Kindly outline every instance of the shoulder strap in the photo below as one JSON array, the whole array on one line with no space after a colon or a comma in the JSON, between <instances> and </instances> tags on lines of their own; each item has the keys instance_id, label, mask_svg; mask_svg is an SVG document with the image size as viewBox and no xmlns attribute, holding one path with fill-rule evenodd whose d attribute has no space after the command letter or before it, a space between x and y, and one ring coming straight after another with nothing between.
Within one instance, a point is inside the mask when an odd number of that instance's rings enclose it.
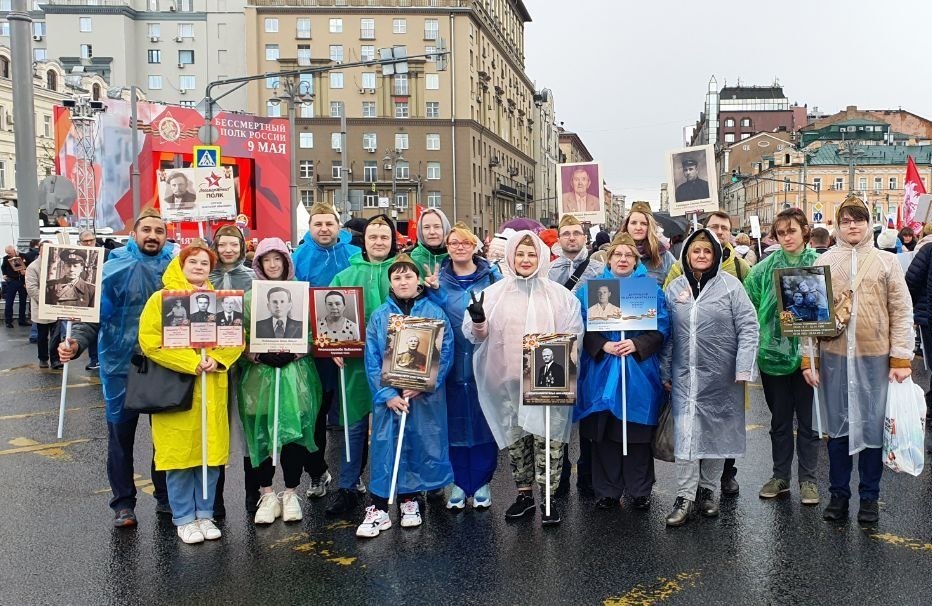
<instances>
[{"instance_id":1,"label":"shoulder strap","mask_svg":"<svg viewBox=\"0 0 932 606\"><path fill-rule=\"evenodd\" d=\"M578 282L582 274L587 267L592 257L587 257L577 268L570 277L563 285L567 290L572 290Z\"/></svg>"},{"instance_id":2,"label":"shoulder strap","mask_svg":"<svg viewBox=\"0 0 932 606\"><path fill-rule=\"evenodd\" d=\"M736 272L736 276L739 280L742 284L744 280L744 273L742 268L744 259L739 254L735 258Z\"/></svg>"},{"instance_id":3,"label":"shoulder strap","mask_svg":"<svg viewBox=\"0 0 932 606\"><path fill-rule=\"evenodd\" d=\"M855 277L851 288L852 292L856 292L867 271L871 266L878 256L876 249L872 248L860 269Z\"/></svg>"}]
</instances>

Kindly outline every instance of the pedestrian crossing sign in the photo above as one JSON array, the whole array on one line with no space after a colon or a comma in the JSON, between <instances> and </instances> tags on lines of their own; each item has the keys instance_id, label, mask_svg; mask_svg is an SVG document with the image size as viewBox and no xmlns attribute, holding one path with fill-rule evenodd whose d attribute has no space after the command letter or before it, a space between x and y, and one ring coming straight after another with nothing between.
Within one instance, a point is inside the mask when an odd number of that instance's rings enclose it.
<instances>
[{"instance_id":1,"label":"pedestrian crossing sign","mask_svg":"<svg viewBox=\"0 0 932 606\"><path fill-rule=\"evenodd\" d=\"M195 168L219 168L221 161L220 150L220 146L196 146L193 148L194 154Z\"/></svg>"}]
</instances>

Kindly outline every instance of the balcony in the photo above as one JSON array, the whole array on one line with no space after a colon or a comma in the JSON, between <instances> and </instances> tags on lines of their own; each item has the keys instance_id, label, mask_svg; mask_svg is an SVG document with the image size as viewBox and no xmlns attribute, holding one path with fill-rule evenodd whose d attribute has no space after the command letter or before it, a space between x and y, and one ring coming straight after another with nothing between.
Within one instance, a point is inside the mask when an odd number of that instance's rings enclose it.
<instances>
[{"instance_id":1,"label":"balcony","mask_svg":"<svg viewBox=\"0 0 932 606\"><path fill-rule=\"evenodd\" d=\"M360 39L365 40L375 40L375 28L362 28L360 31Z\"/></svg>"},{"instance_id":2,"label":"balcony","mask_svg":"<svg viewBox=\"0 0 932 606\"><path fill-rule=\"evenodd\" d=\"M246 0L247 6L266 7L305 7L310 8L319 7L323 8L334 7L355 7L372 9L372 0ZM379 0L378 6L382 8L439 8L443 9L456 8L470 8L472 0ZM64 3L84 4L89 0L51 0L49 4ZM108 1L112 2L113 0L100 0L101 3ZM121 5L127 2L116 1Z\"/></svg>"}]
</instances>

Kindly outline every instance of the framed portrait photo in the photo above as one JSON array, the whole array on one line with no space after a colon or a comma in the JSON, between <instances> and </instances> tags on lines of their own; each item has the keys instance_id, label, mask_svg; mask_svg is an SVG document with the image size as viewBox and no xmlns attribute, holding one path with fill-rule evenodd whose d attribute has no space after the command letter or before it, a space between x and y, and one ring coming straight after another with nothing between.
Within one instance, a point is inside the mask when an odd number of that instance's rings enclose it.
<instances>
[{"instance_id":1,"label":"framed portrait photo","mask_svg":"<svg viewBox=\"0 0 932 606\"><path fill-rule=\"evenodd\" d=\"M781 331L784 336L820 337L836 335L835 314L830 269L827 265L810 267L780 268L774 270L774 284L778 307L778 314Z\"/></svg>"},{"instance_id":2,"label":"framed portrait photo","mask_svg":"<svg viewBox=\"0 0 932 606\"><path fill-rule=\"evenodd\" d=\"M190 302L195 291L179 290L162 290L162 348L185 348L192 347L190 324Z\"/></svg>"},{"instance_id":3,"label":"framed portrait photo","mask_svg":"<svg viewBox=\"0 0 932 606\"><path fill-rule=\"evenodd\" d=\"M572 406L576 404L577 387L577 372L576 335L555 333L528 333L523 338L523 404L528 405L541 405Z\"/></svg>"},{"instance_id":4,"label":"framed portrait photo","mask_svg":"<svg viewBox=\"0 0 932 606\"><path fill-rule=\"evenodd\" d=\"M605 223L604 197L601 165L597 162L559 164L557 173L558 211L561 217L565 214L573 215L581 222L594 224Z\"/></svg>"},{"instance_id":5,"label":"framed portrait photo","mask_svg":"<svg viewBox=\"0 0 932 606\"><path fill-rule=\"evenodd\" d=\"M311 307L310 312L314 343L315 357L360 357L364 356L365 336L365 324L363 291L361 287L342 287L338 288L320 287L311 287L310 292Z\"/></svg>"},{"instance_id":6,"label":"framed portrait photo","mask_svg":"<svg viewBox=\"0 0 932 606\"><path fill-rule=\"evenodd\" d=\"M191 346L196 348L205 347L212 347L216 346L217 336L216 310L217 304L216 291L202 290L193 292L189 299L189 325L191 336Z\"/></svg>"},{"instance_id":7,"label":"framed portrait photo","mask_svg":"<svg viewBox=\"0 0 932 606\"><path fill-rule=\"evenodd\" d=\"M595 279L587 281L586 330L593 331L657 330L657 306L656 281L648 277L631 277L623 279Z\"/></svg>"},{"instance_id":8,"label":"framed portrait photo","mask_svg":"<svg viewBox=\"0 0 932 606\"><path fill-rule=\"evenodd\" d=\"M293 353L308 353L308 300L309 286L308 282L284 281L262 281L258 280L253 282L251 294L251 310L249 349L254 353L284 352Z\"/></svg>"},{"instance_id":9,"label":"framed portrait photo","mask_svg":"<svg viewBox=\"0 0 932 606\"><path fill-rule=\"evenodd\" d=\"M223 347L238 347L244 345L244 306L244 291L238 290L217 290L216 295L216 321L217 345Z\"/></svg>"},{"instance_id":10,"label":"framed portrait photo","mask_svg":"<svg viewBox=\"0 0 932 606\"><path fill-rule=\"evenodd\" d=\"M672 151L667 154L667 162L668 182L671 186L669 205L671 216L681 216L686 214L718 209L717 171L714 154L714 145L705 145L684 148Z\"/></svg>"},{"instance_id":11,"label":"framed portrait photo","mask_svg":"<svg viewBox=\"0 0 932 606\"><path fill-rule=\"evenodd\" d=\"M42 249L40 260L39 306L38 317L45 321L61 319L97 323L100 317L100 299L104 254L103 248L68 245L46 244Z\"/></svg>"},{"instance_id":12,"label":"framed portrait photo","mask_svg":"<svg viewBox=\"0 0 932 606\"><path fill-rule=\"evenodd\" d=\"M381 375L381 385L403 389L411 389L423 392L434 392L439 372L439 360L444 328L443 320L406 316L392 313L389 317L389 326Z\"/></svg>"}]
</instances>

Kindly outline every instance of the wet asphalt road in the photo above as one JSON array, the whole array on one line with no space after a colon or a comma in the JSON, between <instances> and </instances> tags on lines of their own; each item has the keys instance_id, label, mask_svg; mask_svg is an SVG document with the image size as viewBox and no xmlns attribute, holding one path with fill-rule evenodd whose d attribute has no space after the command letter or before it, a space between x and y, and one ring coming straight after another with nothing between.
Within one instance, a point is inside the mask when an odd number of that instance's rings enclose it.
<instances>
[{"instance_id":1,"label":"wet asphalt road","mask_svg":"<svg viewBox=\"0 0 932 606\"><path fill-rule=\"evenodd\" d=\"M820 509L801 506L795 484L790 498L761 502L756 492L770 476L769 416L759 386L751 389L747 458L738 462L741 495L723 502L719 519L695 521L680 529L666 529L663 520L674 499L673 464L657 463L658 478L650 511L593 512L594 500L578 498L574 488L562 504L565 522L557 528L541 529L538 516L506 524L502 513L515 495L504 455L494 482L492 509L451 514L440 504L429 506L422 527L408 531L396 525L373 540L359 540L353 534L362 512L344 521L323 517L327 498L306 503L302 523L255 528L244 514L240 454L235 452L226 476L227 516L220 541L191 546L180 544L169 519L155 517L148 470L151 441L144 421L137 434L136 465L140 490L137 530L111 530L106 473L106 432L102 399L96 377L84 370L85 358L72 366L65 436L55 447L60 373L39 370L24 327L0 332L0 604L247 604L278 603L375 604L403 602L421 604L643 604L661 602L674 604L771 603L795 604L886 603L899 605L932 603L932 479L928 467L919 478L885 472L881 491L881 519L876 528L860 528L854 519L839 525L823 522ZM827 464L823 450L819 476L823 498L827 497ZM341 439L340 433L330 433L331 445ZM917 374L926 386L927 372ZM331 452L332 467L340 465Z\"/></svg>"}]
</instances>

